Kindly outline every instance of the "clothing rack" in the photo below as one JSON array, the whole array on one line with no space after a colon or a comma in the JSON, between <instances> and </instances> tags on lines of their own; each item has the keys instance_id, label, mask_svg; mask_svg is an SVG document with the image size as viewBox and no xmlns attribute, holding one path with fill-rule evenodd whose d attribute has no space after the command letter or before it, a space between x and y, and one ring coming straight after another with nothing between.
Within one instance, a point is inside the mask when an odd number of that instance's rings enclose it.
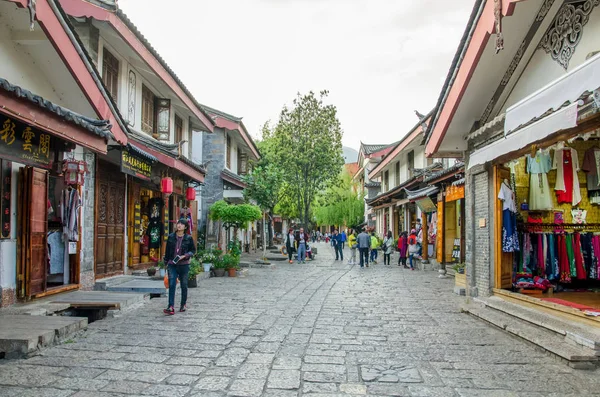
<instances>
[{"instance_id":1,"label":"clothing rack","mask_svg":"<svg viewBox=\"0 0 600 397\"><path fill-rule=\"evenodd\" d=\"M559 230L563 231L566 229L579 230L600 231L600 223L568 224L570 223L519 223L518 226L519 230L524 231L534 232L544 230Z\"/></svg>"}]
</instances>

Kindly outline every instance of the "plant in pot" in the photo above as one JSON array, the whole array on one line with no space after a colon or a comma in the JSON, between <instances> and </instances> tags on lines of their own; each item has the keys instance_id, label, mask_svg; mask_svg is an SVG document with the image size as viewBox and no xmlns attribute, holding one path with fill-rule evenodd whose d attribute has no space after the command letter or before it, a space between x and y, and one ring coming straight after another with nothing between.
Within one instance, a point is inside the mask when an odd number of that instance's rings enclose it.
<instances>
[{"instance_id":1,"label":"plant in pot","mask_svg":"<svg viewBox=\"0 0 600 397\"><path fill-rule=\"evenodd\" d=\"M160 273L160 277L164 277L166 273L166 265L164 261L162 259L157 262L157 266L159 269Z\"/></svg>"},{"instance_id":2,"label":"plant in pot","mask_svg":"<svg viewBox=\"0 0 600 397\"><path fill-rule=\"evenodd\" d=\"M190 259L190 266L188 276L188 287L192 288L196 288L197 286L197 280L196 276L201 272L201 261L195 256Z\"/></svg>"},{"instance_id":3,"label":"plant in pot","mask_svg":"<svg viewBox=\"0 0 600 397\"><path fill-rule=\"evenodd\" d=\"M236 272L239 268L238 263L239 265L239 257L229 254L227 254L223 256L222 260L226 269L227 269L229 276L230 277L234 277L236 276Z\"/></svg>"},{"instance_id":4,"label":"plant in pot","mask_svg":"<svg viewBox=\"0 0 600 397\"><path fill-rule=\"evenodd\" d=\"M156 271L157 271L156 267L150 266L152 267L146 268L148 276L152 277L156 275Z\"/></svg>"},{"instance_id":5,"label":"plant in pot","mask_svg":"<svg viewBox=\"0 0 600 397\"><path fill-rule=\"evenodd\" d=\"M218 256L220 257L215 257L213 263L213 267L215 274L216 277L222 277L225 275L226 269L227 269L222 257Z\"/></svg>"}]
</instances>

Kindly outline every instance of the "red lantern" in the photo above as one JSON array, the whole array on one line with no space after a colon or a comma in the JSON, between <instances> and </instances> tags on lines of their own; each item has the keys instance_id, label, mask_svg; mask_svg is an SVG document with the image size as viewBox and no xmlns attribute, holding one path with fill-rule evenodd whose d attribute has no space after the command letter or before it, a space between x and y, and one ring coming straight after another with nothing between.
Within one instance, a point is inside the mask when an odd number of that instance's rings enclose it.
<instances>
[{"instance_id":1,"label":"red lantern","mask_svg":"<svg viewBox=\"0 0 600 397\"><path fill-rule=\"evenodd\" d=\"M194 188L192 187L188 187L186 190L186 200L190 201L194 201L196 198L196 192Z\"/></svg>"},{"instance_id":2,"label":"red lantern","mask_svg":"<svg viewBox=\"0 0 600 397\"><path fill-rule=\"evenodd\" d=\"M169 195L173 193L173 182L172 178L168 177L164 177L161 181L161 192L167 195Z\"/></svg>"}]
</instances>

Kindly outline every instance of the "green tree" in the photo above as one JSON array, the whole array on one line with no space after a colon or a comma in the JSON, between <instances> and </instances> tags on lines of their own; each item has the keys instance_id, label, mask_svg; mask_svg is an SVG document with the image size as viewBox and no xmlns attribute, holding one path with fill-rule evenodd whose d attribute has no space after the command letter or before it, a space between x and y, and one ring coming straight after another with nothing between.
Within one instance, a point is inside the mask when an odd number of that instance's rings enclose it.
<instances>
[{"instance_id":1,"label":"green tree","mask_svg":"<svg viewBox=\"0 0 600 397\"><path fill-rule=\"evenodd\" d=\"M352 182L352 176L344 169L340 174L336 183L326 189L318 198L315 213L315 219L319 225L346 225L352 227L362 223L364 215L364 198L357 184Z\"/></svg>"},{"instance_id":2,"label":"green tree","mask_svg":"<svg viewBox=\"0 0 600 397\"><path fill-rule=\"evenodd\" d=\"M234 228L234 235L237 236L237 230L241 227L245 229L248 227L248 223L258 220L263 216L258 206L250 204L229 204L223 200L220 200L211 205L209 212L209 216L211 220L221 221L224 227L228 229L232 227Z\"/></svg>"},{"instance_id":3,"label":"green tree","mask_svg":"<svg viewBox=\"0 0 600 397\"><path fill-rule=\"evenodd\" d=\"M344 162L342 154L342 132L335 105L325 104L324 99L328 96L328 91L321 91L318 97L312 91L305 95L298 94L294 100L291 108L284 106L277 124L273 130L266 129L263 133L269 142L268 152L273 162L282 173L285 184L282 190L283 196L293 204L299 218L304 226L308 227L311 219L311 208L319 192L329 186L336 178Z\"/></svg>"}]
</instances>

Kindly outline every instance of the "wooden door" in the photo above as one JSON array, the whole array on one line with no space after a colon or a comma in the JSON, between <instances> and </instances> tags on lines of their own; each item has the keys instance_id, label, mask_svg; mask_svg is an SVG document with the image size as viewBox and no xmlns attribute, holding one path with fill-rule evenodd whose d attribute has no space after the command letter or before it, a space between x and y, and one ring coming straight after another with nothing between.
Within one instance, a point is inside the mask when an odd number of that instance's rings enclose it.
<instances>
[{"instance_id":1,"label":"wooden door","mask_svg":"<svg viewBox=\"0 0 600 397\"><path fill-rule=\"evenodd\" d=\"M27 298L45 291L48 262L47 249L47 211L48 189L48 171L31 167L19 169L18 238L18 263L17 267L19 284L18 289L18 297Z\"/></svg>"},{"instance_id":2,"label":"wooden door","mask_svg":"<svg viewBox=\"0 0 600 397\"><path fill-rule=\"evenodd\" d=\"M506 253L502 251L502 220L503 208L502 201L498 197L501 186L504 179L510 180L510 169L500 166L494 166L494 178L495 186L493 199L495 204L494 231L494 241L496 242L495 251L495 288L503 289L504 288L512 288L513 257L512 253Z\"/></svg>"},{"instance_id":3,"label":"wooden door","mask_svg":"<svg viewBox=\"0 0 600 397\"><path fill-rule=\"evenodd\" d=\"M100 175L97 179L97 185L96 244L95 267L95 275L97 279L114 275L123 272L123 260L125 225L124 215L125 213L125 188L124 183L119 179L123 178L122 173L115 173L108 164L98 169Z\"/></svg>"}]
</instances>

